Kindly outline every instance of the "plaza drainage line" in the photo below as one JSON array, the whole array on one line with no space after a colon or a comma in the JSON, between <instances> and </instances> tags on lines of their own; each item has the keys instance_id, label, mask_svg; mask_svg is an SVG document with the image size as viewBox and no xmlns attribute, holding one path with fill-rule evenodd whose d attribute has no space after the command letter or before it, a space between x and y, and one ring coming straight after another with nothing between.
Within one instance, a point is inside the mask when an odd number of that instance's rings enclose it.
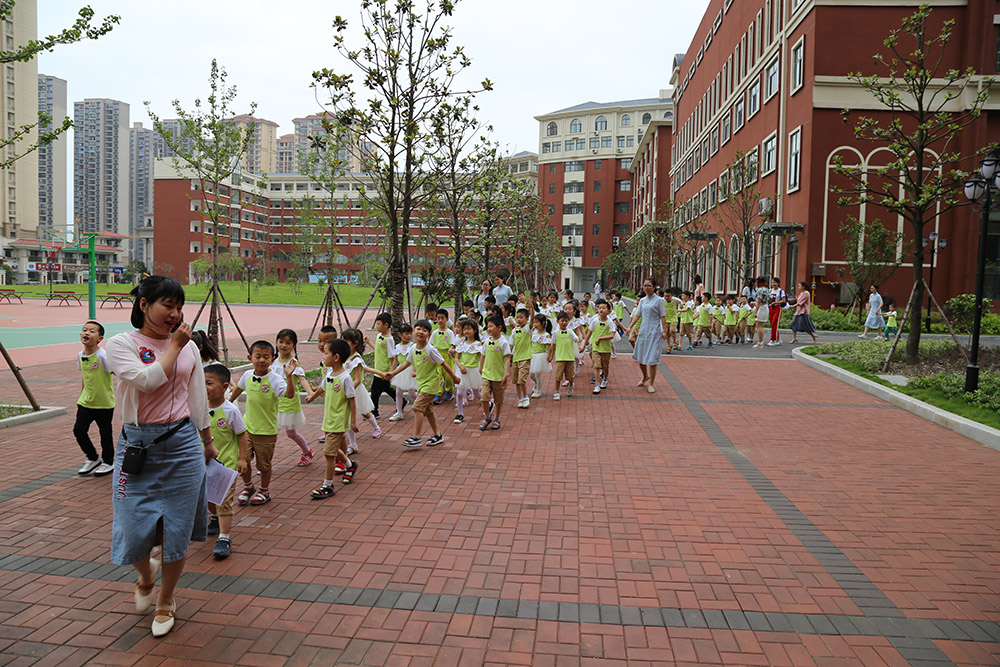
<instances>
[{"instance_id":1,"label":"plaza drainage line","mask_svg":"<svg viewBox=\"0 0 1000 667\"><path fill-rule=\"evenodd\" d=\"M434 594L386 589L343 587L205 573L185 572L179 583L182 588L227 594L337 605L550 621L612 625L766 632L789 632L801 635L870 636L883 637L914 649L927 638L954 641L1000 642L1000 623L967 620L921 619L776 612L757 612L736 610L663 608L491 598L482 596ZM0 570L79 578L103 581L132 582L136 576L133 569L113 564L11 554L0 556Z\"/></svg>"},{"instance_id":2,"label":"plaza drainage line","mask_svg":"<svg viewBox=\"0 0 1000 667\"><path fill-rule=\"evenodd\" d=\"M674 373L661 362L659 370L714 445L769 507L831 576L861 610L864 615L881 627L889 625L898 627L893 634L885 634L900 654L913 665L954 664L932 641L934 637L922 632L922 625L914 619L909 619L823 532L758 468L738 449ZM848 617L856 621L858 617Z\"/></svg>"}]
</instances>

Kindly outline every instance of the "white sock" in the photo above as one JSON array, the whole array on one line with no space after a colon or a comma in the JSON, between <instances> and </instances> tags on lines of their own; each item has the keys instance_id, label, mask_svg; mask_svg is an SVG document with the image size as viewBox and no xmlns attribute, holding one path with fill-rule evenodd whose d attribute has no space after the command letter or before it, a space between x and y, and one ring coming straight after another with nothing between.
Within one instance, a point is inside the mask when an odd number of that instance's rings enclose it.
<instances>
[{"instance_id":1,"label":"white sock","mask_svg":"<svg viewBox=\"0 0 1000 667\"><path fill-rule=\"evenodd\" d=\"M396 394L396 412L402 415L403 409L403 401L404 399L402 390L397 389Z\"/></svg>"},{"instance_id":2,"label":"white sock","mask_svg":"<svg viewBox=\"0 0 1000 667\"><path fill-rule=\"evenodd\" d=\"M464 400L466 392L466 389L460 385L456 389L456 397L455 402L458 415L464 416Z\"/></svg>"},{"instance_id":3,"label":"white sock","mask_svg":"<svg viewBox=\"0 0 1000 667\"><path fill-rule=\"evenodd\" d=\"M332 486L333 484L333 480L328 480L324 479L323 484L323 486Z\"/></svg>"},{"instance_id":4,"label":"white sock","mask_svg":"<svg viewBox=\"0 0 1000 667\"><path fill-rule=\"evenodd\" d=\"M346 431L346 438L349 446L351 446L356 449L357 447L356 437L354 432L351 428Z\"/></svg>"},{"instance_id":5,"label":"white sock","mask_svg":"<svg viewBox=\"0 0 1000 667\"><path fill-rule=\"evenodd\" d=\"M225 534L220 533L218 536L218 539L230 539L230 535L229 533L225 533Z\"/></svg>"},{"instance_id":6,"label":"white sock","mask_svg":"<svg viewBox=\"0 0 1000 667\"><path fill-rule=\"evenodd\" d=\"M364 417L365 421L366 421L372 426L374 430L378 430L379 428L377 421L373 414L369 414L368 416Z\"/></svg>"}]
</instances>

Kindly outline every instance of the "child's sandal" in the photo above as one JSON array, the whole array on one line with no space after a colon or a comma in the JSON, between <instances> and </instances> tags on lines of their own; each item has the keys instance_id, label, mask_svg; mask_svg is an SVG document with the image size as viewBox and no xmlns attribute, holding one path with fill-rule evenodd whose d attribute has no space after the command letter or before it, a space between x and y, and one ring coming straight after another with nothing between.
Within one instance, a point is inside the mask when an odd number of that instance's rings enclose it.
<instances>
[{"instance_id":1,"label":"child's sandal","mask_svg":"<svg viewBox=\"0 0 1000 667\"><path fill-rule=\"evenodd\" d=\"M484 417L481 421L479 425L479 430L484 431L487 429L492 421L492 418Z\"/></svg>"},{"instance_id":2,"label":"child's sandal","mask_svg":"<svg viewBox=\"0 0 1000 667\"><path fill-rule=\"evenodd\" d=\"M352 465L344 471L342 480L343 484L351 484L353 481L353 477L356 473L359 467L356 461L352 461Z\"/></svg>"},{"instance_id":3,"label":"child's sandal","mask_svg":"<svg viewBox=\"0 0 1000 667\"><path fill-rule=\"evenodd\" d=\"M314 499L325 499L333 496L336 492L336 488L331 485L323 485L311 491L311 497Z\"/></svg>"},{"instance_id":4,"label":"child's sandal","mask_svg":"<svg viewBox=\"0 0 1000 667\"><path fill-rule=\"evenodd\" d=\"M499 419L494 419L490 427L493 430L497 430L501 428L501 423Z\"/></svg>"},{"instance_id":5,"label":"child's sandal","mask_svg":"<svg viewBox=\"0 0 1000 667\"><path fill-rule=\"evenodd\" d=\"M266 492L262 490L258 490L253 496L250 500L250 505L255 506L259 506L265 504L271 500L271 496Z\"/></svg>"},{"instance_id":6,"label":"child's sandal","mask_svg":"<svg viewBox=\"0 0 1000 667\"><path fill-rule=\"evenodd\" d=\"M255 487L251 485L250 487L245 486L237 498L236 501L238 505L244 506L248 504L255 491Z\"/></svg>"}]
</instances>

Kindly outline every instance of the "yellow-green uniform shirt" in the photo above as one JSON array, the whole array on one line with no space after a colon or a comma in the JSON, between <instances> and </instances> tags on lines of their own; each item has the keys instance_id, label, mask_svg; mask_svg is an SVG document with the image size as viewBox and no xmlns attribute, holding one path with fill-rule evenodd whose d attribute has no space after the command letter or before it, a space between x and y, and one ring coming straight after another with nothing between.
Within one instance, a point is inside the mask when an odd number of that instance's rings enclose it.
<instances>
[{"instance_id":1,"label":"yellow-green uniform shirt","mask_svg":"<svg viewBox=\"0 0 1000 667\"><path fill-rule=\"evenodd\" d=\"M555 361L575 361L575 356L574 346L579 337L572 331L567 329L553 332L552 339L555 346Z\"/></svg>"},{"instance_id":2,"label":"yellow-green uniform shirt","mask_svg":"<svg viewBox=\"0 0 1000 667\"><path fill-rule=\"evenodd\" d=\"M495 381L502 381L505 374L506 368L506 357L511 355L511 348L508 342L502 337L495 339L490 338L483 344L483 361L482 376L484 380Z\"/></svg>"},{"instance_id":3,"label":"yellow-green uniform shirt","mask_svg":"<svg viewBox=\"0 0 1000 667\"><path fill-rule=\"evenodd\" d=\"M453 367L453 360L448 351L457 344L457 340L455 334L451 329L435 329L431 335L430 342L433 347L438 350L449 367Z\"/></svg>"},{"instance_id":4,"label":"yellow-green uniform shirt","mask_svg":"<svg viewBox=\"0 0 1000 667\"><path fill-rule=\"evenodd\" d=\"M613 311L617 319L620 321L624 318L624 304L620 301L616 301L613 306Z\"/></svg>"},{"instance_id":5,"label":"yellow-green uniform shirt","mask_svg":"<svg viewBox=\"0 0 1000 667\"><path fill-rule=\"evenodd\" d=\"M531 350L532 354L547 353L552 340L551 335L547 333L536 333L538 332L532 334L531 339Z\"/></svg>"},{"instance_id":6,"label":"yellow-green uniform shirt","mask_svg":"<svg viewBox=\"0 0 1000 667\"><path fill-rule=\"evenodd\" d=\"M409 352L415 345L412 343L400 344L394 347L396 354L397 365L401 365L407 361Z\"/></svg>"},{"instance_id":7,"label":"yellow-green uniform shirt","mask_svg":"<svg viewBox=\"0 0 1000 667\"><path fill-rule=\"evenodd\" d=\"M531 331L526 327L517 327L512 330L511 335L511 345L513 357L513 361L517 362L522 361L530 361L532 352L531 349Z\"/></svg>"},{"instance_id":8,"label":"yellow-green uniform shirt","mask_svg":"<svg viewBox=\"0 0 1000 667\"><path fill-rule=\"evenodd\" d=\"M272 370L263 376L256 376L252 369L245 372L237 384L247 394L244 421L248 432L255 435L276 435L278 431L277 418L279 397L286 391L287 385L284 377Z\"/></svg>"},{"instance_id":9,"label":"yellow-green uniform shirt","mask_svg":"<svg viewBox=\"0 0 1000 667\"><path fill-rule=\"evenodd\" d=\"M281 394L278 401L278 411L282 413L294 413L302 411L301 399L299 393L298 388L296 388L292 397L288 398ZM271 370L279 375L283 378L286 378L285 369L285 364L276 359L272 364ZM293 382L297 382L295 376L305 376L305 372L303 368L297 367L293 373Z\"/></svg>"},{"instance_id":10,"label":"yellow-green uniform shirt","mask_svg":"<svg viewBox=\"0 0 1000 667\"><path fill-rule=\"evenodd\" d=\"M886 326L896 328L897 326L897 316L896 311L889 311L886 315Z\"/></svg>"},{"instance_id":11,"label":"yellow-green uniform shirt","mask_svg":"<svg viewBox=\"0 0 1000 667\"><path fill-rule=\"evenodd\" d=\"M441 393L442 387L442 376L437 366L444 363L444 359L440 352L431 345L426 345L423 349L419 349L414 345L408 354L407 361L415 367L416 373L417 391L420 393L437 395Z\"/></svg>"},{"instance_id":12,"label":"yellow-green uniform shirt","mask_svg":"<svg viewBox=\"0 0 1000 667\"><path fill-rule=\"evenodd\" d=\"M610 353L612 350L612 339L598 341L598 339L604 336L612 335L615 329L613 321L609 319L605 321L595 318L588 327L593 331L591 339L593 341L592 346L593 351L600 353Z\"/></svg>"},{"instance_id":13,"label":"yellow-green uniform shirt","mask_svg":"<svg viewBox=\"0 0 1000 667\"><path fill-rule=\"evenodd\" d=\"M477 341L460 343L456 348L458 355L458 361L463 367L478 370L483 346L481 342Z\"/></svg>"},{"instance_id":14,"label":"yellow-green uniform shirt","mask_svg":"<svg viewBox=\"0 0 1000 667\"><path fill-rule=\"evenodd\" d=\"M751 317L753 311L746 303L740 306L739 321L749 321Z\"/></svg>"},{"instance_id":15,"label":"yellow-green uniform shirt","mask_svg":"<svg viewBox=\"0 0 1000 667\"><path fill-rule=\"evenodd\" d=\"M229 469L236 470L239 458L238 435L246 431L246 426L237 406L229 401L225 401L218 407L209 409L210 428L214 444L218 451L218 461Z\"/></svg>"},{"instance_id":16,"label":"yellow-green uniform shirt","mask_svg":"<svg viewBox=\"0 0 1000 667\"><path fill-rule=\"evenodd\" d=\"M667 324L676 324L677 320L677 302L673 300L673 298L668 296L664 298L664 307L666 315L665 316Z\"/></svg>"},{"instance_id":17,"label":"yellow-green uniform shirt","mask_svg":"<svg viewBox=\"0 0 1000 667\"><path fill-rule=\"evenodd\" d=\"M679 315L681 324L689 324L693 323L694 319L693 310L693 303L689 300L685 305L687 310L680 311Z\"/></svg>"},{"instance_id":18,"label":"yellow-green uniform shirt","mask_svg":"<svg viewBox=\"0 0 1000 667\"><path fill-rule=\"evenodd\" d=\"M355 397L355 390L353 380L350 373L346 370L337 375L333 374L332 370L328 369L323 381L324 399L324 409L322 429L324 433L345 433L350 429L353 416L349 399Z\"/></svg>"},{"instance_id":19,"label":"yellow-green uniform shirt","mask_svg":"<svg viewBox=\"0 0 1000 667\"><path fill-rule=\"evenodd\" d=\"M710 317L713 311L712 305L700 304L698 311L697 324L702 327L710 325Z\"/></svg>"},{"instance_id":20,"label":"yellow-green uniform shirt","mask_svg":"<svg viewBox=\"0 0 1000 667\"><path fill-rule=\"evenodd\" d=\"M78 400L78 405L92 409L113 409L115 405L115 398L112 383L112 374L108 367L106 353L104 349L99 348L93 355L84 355L82 351L78 355L78 361L83 381L83 387Z\"/></svg>"},{"instance_id":21,"label":"yellow-green uniform shirt","mask_svg":"<svg viewBox=\"0 0 1000 667\"><path fill-rule=\"evenodd\" d=\"M736 325L739 319L740 314L738 309L734 310L733 307L726 306L724 312L724 325L728 326L732 326Z\"/></svg>"},{"instance_id":22,"label":"yellow-green uniform shirt","mask_svg":"<svg viewBox=\"0 0 1000 667\"><path fill-rule=\"evenodd\" d=\"M380 333L376 336L374 358L374 368L381 372L388 372L390 369L390 358L395 355L395 347L393 338Z\"/></svg>"}]
</instances>

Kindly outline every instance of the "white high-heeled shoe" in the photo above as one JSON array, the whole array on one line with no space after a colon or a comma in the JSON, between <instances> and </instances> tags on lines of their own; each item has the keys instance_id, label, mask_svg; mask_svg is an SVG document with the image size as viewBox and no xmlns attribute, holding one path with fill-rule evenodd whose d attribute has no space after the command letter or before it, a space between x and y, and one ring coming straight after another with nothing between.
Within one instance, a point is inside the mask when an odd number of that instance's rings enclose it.
<instances>
[{"instance_id":1,"label":"white high-heeled shoe","mask_svg":"<svg viewBox=\"0 0 1000 667\"><path fill-rule=\"evenodd\" d=\"M150 558L150 564L152 573L151 580L149 584L149 591L146 595L141 592L141 586L137 583L135 591L135 602L136 610L139 614L146 612L156 599L154 592L156 575L160 571L161 565L160 559Z\"/></svg>"},{"instance_id":2,"label":"white high-heeled shoe","mask_svg":"<svg viewBox=\"0 0 1000 667\"><path fill-rule=\"evenodd\" d=\"M169 633L173 627L175 622L176 600L174 599L171 604L171 609L168 611L157 610L151 625L152 635L155 637L162 637ZM167 619L163 621L157 620L163 618Z\"/></svg>"}]
</instances>

